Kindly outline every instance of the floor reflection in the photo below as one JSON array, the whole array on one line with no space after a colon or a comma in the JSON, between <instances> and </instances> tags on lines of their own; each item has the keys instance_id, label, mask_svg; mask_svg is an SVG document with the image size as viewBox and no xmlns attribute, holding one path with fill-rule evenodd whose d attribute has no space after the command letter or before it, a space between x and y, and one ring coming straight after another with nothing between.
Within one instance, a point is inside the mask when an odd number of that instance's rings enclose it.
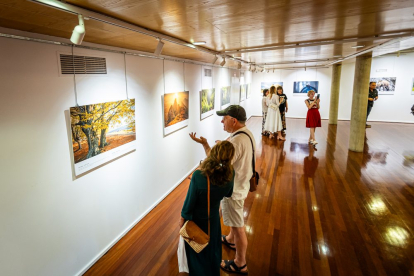
<instances>
[{"instance_id":1,"label":"floor reflection","mask_svg":"<svg viewBox=\"0 0 414 276\"><path fill-rule=\"evenodd\" d=\"M314 156L315 149L313 148L315 147L308 147L309 155L304 158L304 175L309 178L314 178L315 174L316 171L319 163L319 159Z\"/></svg>"},{"instance_id":2,"label":"floor reflection","mask_svg":"<svg viewBox=\"0 0 414 276\"><path fill-rule=\"evenodd\" d=\"M403 154L404 159L403 164L405 167L409 167L414 168L414 151L404 151Z\"/></svg>"},{"instance_id":3,"label":"floor reflection","mask_svg":"<svg viewBox=\"0 0 414 276\"><path fill-rule=\"evenodd\" d=\"M393 227L388 227L385 234L385 238L388 243L395 246L404 247L408 244L409 238L410 236L408 232L404 228L397 226L391 226Z\"/></svg>"}]
</instances>

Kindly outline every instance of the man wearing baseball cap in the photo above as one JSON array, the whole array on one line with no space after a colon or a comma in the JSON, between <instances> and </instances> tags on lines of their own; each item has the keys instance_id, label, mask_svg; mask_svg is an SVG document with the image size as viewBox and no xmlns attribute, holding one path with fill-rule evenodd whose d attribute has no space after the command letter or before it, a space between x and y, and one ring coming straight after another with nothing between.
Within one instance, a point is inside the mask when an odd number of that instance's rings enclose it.
<instances>
[{"instance_id":1,"label":"man wearing baseball cap","mask_svg":"<svg viewBox=\"0 0 414 276\"><path fill-rule=\"evenodd\" d=\"M222 235L222 243L236 251L236 256L234 260L223 260L221 264L222 269L229 272L237 272L241 274L247 274L246 254L247 248L247 239L244 224L244 202L248 194L250 186L250 179L253 173L252 163L253 153L252 143L254 148L256 147L255 141L252 133L245 127L246 117L246 113L243 107L236 105L232 105L221 111L216 111L217 115L223 117L222 121L224 130L230 134L230 141L235 148L235 154L232 162L235 172L234 186L231 198L223 198L221 203L222 207L223 221L225 225L231 227L230 235L226 236ZM195 141L203 145L207 155L210 153L210 147L207 141L204 137L197 138L195 133L190 133L190 137Z\"/></svg>"}]
</instances>

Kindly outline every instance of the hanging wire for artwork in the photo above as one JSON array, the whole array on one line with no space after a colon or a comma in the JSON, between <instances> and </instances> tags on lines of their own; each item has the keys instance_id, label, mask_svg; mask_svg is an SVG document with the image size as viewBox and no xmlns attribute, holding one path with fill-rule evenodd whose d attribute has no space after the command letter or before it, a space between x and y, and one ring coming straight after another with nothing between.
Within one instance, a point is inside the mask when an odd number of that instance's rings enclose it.
<instances>
[{"instance_id":1,"label":"hanging wire for artwork","mask_svg":"<svg viewBox=\"0 0 414 276\"><path fill-rule=\"evenodd\" d=\"M72 45L72 64L73 68L74 82L74 86L75 102L77 107L79 106L78 103L77 99L77 95L76 78L76 74L74 62L74 45Z\"/></svg>"},{"instance_id":2,"label":"hanging wire for artwork","mask_svg":"<svg viewBox=\"0 0 414 276\"><path fill-rule=\"evenodd\" d=\"M164 95L165 93L165 59L163 59L163 77L164 91Z\"/></svg>"},{"instance_id":3,"label":"hanging wire for artwork","mask_svg":"<svg viewBox=\"0 0 414 276\"><path fill-rule=\"evenodd\" d=\"M185 64L183 61L183 82L184 90L182 91L186 91L185 88Z\"/></svg>"},{"instance_id":4,"label":"hanging wire for artwork","mask_svg":"<svg viewBox=\"0 0 414 276\"><path fill-rule=\"evenodd\" d=\"M128 88L127 79L127 75L126 60L126 52L124 52L124 63L125 79L126 91L126 95L127 99L129 99L128 94Z\"/></svg>"}]
</instances>

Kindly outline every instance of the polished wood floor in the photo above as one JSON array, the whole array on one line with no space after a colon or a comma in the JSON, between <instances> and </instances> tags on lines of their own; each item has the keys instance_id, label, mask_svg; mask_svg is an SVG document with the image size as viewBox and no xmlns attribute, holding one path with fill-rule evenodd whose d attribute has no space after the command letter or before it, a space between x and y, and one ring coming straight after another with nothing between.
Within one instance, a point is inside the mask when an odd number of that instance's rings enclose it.
<instances>
[{"instance_id":1,"label":"polished wood floor","mask_svg":"<svg viewBox=\"0 0 414 276\"><path fill-rule=\"evenodd\" d=\"M372 128L366 131L365 153L348 152L349 122L339 122L338 126L328 125L328 121L323 121L322 126L316 133L318 144L315 148L307 146L308 133L304 119L288 119L286 142L276 141L261 136L261 117L248 120L248 127L256 134L257 148L257 168L260 172L261 180L258 191L249 195L245 205L246 228L249 242L247 257L250 275L414 275L414 124L372 123ZM180 185L89 270L85 275L179 275L176 255L180 212L189 184L188 178ZM235 253L223 247L223 258L233 258ZM229 230L223 227L225 233Z\"/></svg>"}]
</instances>

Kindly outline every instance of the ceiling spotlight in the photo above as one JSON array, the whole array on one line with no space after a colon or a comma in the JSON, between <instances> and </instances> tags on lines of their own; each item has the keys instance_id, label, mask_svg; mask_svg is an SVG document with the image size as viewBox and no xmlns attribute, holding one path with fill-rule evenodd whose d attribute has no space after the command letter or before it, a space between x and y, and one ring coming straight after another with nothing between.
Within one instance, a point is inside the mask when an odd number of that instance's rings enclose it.
<instances>
[{"instance_id":1,"label":"ceiling spotlight","mask_svg":"<svg viewBox=\"0 0 414 276\"><path fill-rule=\"evenodd\" d=\"M223 58L222 63L221 61L220 66L224 66L226 62L225 58Z\"/></svg>"},{"instance_id":2,"label":"ceiling spotlight","mask_svg":"<svg viewBox=\"0 0 414 276\"><path fill-rule=\"evenodd\" d=\"M158 44L155 50L154 54L158 56L160 55L163 49L164 44L159 38L158 40Z\"/></svg>"},{"instance_id":3,"label":"ceiling spotlight","mask_svg":"<svg viewBox=\"0 0 414 276\"><path fill-rule=\"evenodd\" d=\"M237 68L238 69L240 70L242 67L241 61L240 63L239 61Z\"/></svg>"},{"instance_id":4,"label":"ceiling spotlight","mask_svg":"<svg viewBox=\"0 0 414 276\"><path fill-rule=\"evenodd\" d=\"M200 41L198 42L193 42L193 45L203 45L207 43L204 41Z\"/></svg>"},{"instance_id":5,"label":"ceiling spotlight","mask_svg":"<svg viewBox=\"0 0 414 276\"><path fill-rule=\"evenodd\" d=\"M248 71L252 71L252 65L250 63Z\"/></svg>"},{"instance_id":6,"label":"ceiling spotlight","mask_svg":"<svg viewBox=\"0 0 414 276\"><path fill-rule=\"evenodd\" d=\"M261 71L262 72L264 72L265 71L264 66Z\"/></svg>"},{"instance_id":7,"label":"ceiling spotlight","mask_svg":"<svg viewBox=\"0 0 414 276\"><path fill-rule=\"evenodd\" d=\"M216 64L215 63L218 59L217 55L216 54L212 63L212 64Z\"/></svg>"},{"instance_id":8,"label":"ceiling spotlight","mask_svg":"<svg viewBox=\"0 0 414 276\"><path fill-rule=\"evenodd\" d=\"M83 16L80 13L78 16L79 24L74 29L71 37L70 40L73 44L80 45L82 42L85 35L85 31L84 20Z\"/></svg>"},{"instance_id":9,"label":"ceiling spotlight","mask_svg":"<svg viewBox=\"0 0 414 276\"><path fill-rule=\"evenodd\" d=\"M364 47L364 45L355 45L357 46L354 46L350 47L355 49Z\"/></svg>"}]
</instances>

